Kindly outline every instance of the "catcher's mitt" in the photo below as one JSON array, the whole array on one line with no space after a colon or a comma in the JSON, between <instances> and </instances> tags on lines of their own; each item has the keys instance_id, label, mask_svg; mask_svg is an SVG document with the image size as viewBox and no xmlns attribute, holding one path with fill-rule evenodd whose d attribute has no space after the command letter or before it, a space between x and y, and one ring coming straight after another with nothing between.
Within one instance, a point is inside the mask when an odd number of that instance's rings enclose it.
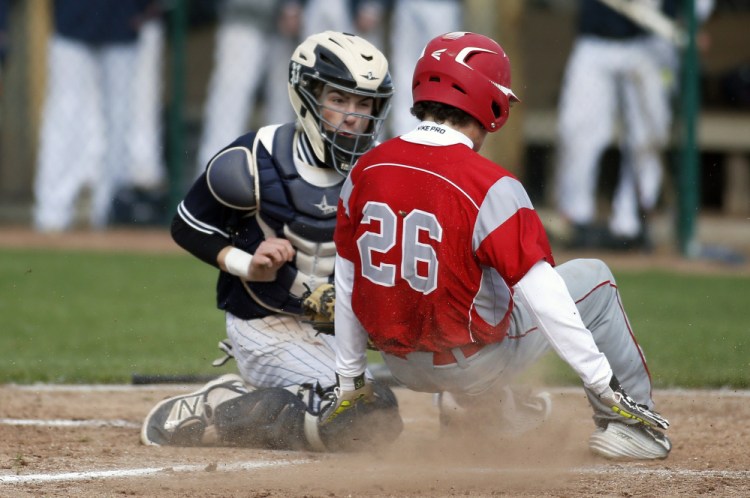
<instances>
[{"instance_id":1,"label":"catcher's mitt","mask_svg":"<svg viewBox=\"0 0 750 498\"><path fill-rule=\"evenodd\" d=\"M363 374L354 380L356 390L352 391L343 391L337 386L333 392L333 396L323 401L318 423L318 431L325 448L330 451L362 451L394 441L403 430L403 422L398 409L398 403L394 393L390 388L381 383L366 380ZM331 404L325 405L329 400Z\"/></svg>"},{"instance_id":2,"label":"catcher's mitt","mask_svg":"<svg viewBox=\"0 0 750 498\"><path fill-rule=\"evenodd\" d=\"M319 333L334 334L335 305L335 286L330 283L326 283L319 286L312 291L309 291L304 295L302 304L304 312L312 319L308 320Z\"/></svg>"}]
</instances>

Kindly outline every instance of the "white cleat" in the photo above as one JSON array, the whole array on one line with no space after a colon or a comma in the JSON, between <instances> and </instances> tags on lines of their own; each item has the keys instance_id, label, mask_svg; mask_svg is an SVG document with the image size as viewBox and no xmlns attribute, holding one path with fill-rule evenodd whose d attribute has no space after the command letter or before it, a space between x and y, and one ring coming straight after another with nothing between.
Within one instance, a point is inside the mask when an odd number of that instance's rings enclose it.
<instances>
[{"instance_id":1,"label":"white cleat","mask_svg":"<svg viewBox=\"0 0 750 498\"><path fill-rule=\"evenodd\" d=\"M589 448L594 453L609 459L626 459L643 460L664 459L669 455L672 446L668 437L659 431L640 423L630 425L615 421L610 421L606 428L598 428L589 439Z\"/></svg>"},{"instance_id":2,"label":"white cleat","mask_svg":"<svg viewBox=\"0 0 750 498\"><path fill-rule=\"evenodd\" d=\"M199 390L189 394L175 396L161 401L148 414L143 424L140 437L142 444L157 446L196 446L201 444L204 433L212 418L214 408L223 402L249 392L240 376L233 374L226 374L206 384Z\"/></svg>"}]
</instances>

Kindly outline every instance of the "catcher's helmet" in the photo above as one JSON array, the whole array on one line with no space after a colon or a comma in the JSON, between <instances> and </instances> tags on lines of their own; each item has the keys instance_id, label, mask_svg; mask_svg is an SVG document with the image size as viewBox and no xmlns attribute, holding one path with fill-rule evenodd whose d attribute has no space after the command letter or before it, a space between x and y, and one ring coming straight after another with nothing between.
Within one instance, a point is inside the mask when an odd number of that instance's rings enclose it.
<instances>
[{"instance_id":1,"label":"catcher's helmet","mask_svg":"<svg viewBox=\"0 0 750 498\"><path fill-rule=\"evenodd\" d=\"M453 32L438 36L428 43L417 61L412 84L413 102L432 101L447 104L462 110L475 118L488 132L494 132L500 129L508 119L510 104L520 101L510 88L511 80L510 61L501 46L493 40L483 35L467 32Z\"/></svg>"},{"instance_id":2,"label":"catcher's helmet","mask_svg":"<svg viewBox=\"0 0 750 498\"><path fill-rule=\"evenodd\" d=\"M318 159L345 175L357 159L374 145L389 110L393 87L385 56L369 42L355 35L330 31L326 31L309 37L296 48L291 58L289 69L289 94L293 107ZM321 112L319 99L324 85L357 95L374 98L373 114L366 116L371 121L364 133L338 133L338 123L325 123L335 131L326 130Z\"/></svg>"}]
</instances>

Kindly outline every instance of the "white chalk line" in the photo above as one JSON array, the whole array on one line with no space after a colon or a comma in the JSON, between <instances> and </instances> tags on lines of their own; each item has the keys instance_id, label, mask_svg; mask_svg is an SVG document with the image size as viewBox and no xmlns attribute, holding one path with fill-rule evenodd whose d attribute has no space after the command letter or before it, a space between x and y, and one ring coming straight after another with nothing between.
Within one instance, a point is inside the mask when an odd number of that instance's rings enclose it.
<instances>
[{"instance_id":1,"label":"white chalk line","mask_svg":"<svg viewBox=\"0 0 750 498\"><path fill-rule=\"evenodd\" d=\"M139 428L140 424L120 419L107 420L95 419L80 420L62 419L20 419L0 418L0 425L21 426L61 427L104 427L127 428Z\"/></svg>"},{"instance_id":2,"label":"white chalk line","mask_svg":"<svg viewBox=\"0 0 750 498\"><path fill-rule=\"evenodd\" d=\"M129 429L140 428L142 424L120 419L105 420L97 419L78 420L62 419L22 419L0 418L0 425L17 426L44 427L83 427L106 428L125 428ZM432 418L422 417L414 417L412 418L404 418L402 419L405 424L414 424L428 422L432 421Z\"/></svg>"},{"instance_id":3,"label":"white chalk line","mask_svg":"<svg viewBox=\"0 0 750 498\"><path fill-rule=\"evenodd\" d=\"M94 479L124 478L135 477L152 477L162 473L188 473L205 471L218 472L229 472L255 470L270 467L293 465L308 463L303 460L291 460L289 461L260 461L240 462L232 464L217 464L214 468L207 465L182 465L166 467L153 467L99 471L88 471L51 474L5 475L0 475L0 484L22 484L59 481L70 481Z\"/></svg>"},{"instance_id":4,"label":"white chalk line","mask_svg":"<svg viewBox=\"0 0 750 498\"><path fill-rule=\"evenodd\" d=\"M120 384L50 384L37 383L33 384L5 384L5 387L21 391L40 392L111 392L168 391L195 390L195 386L200 384L146 384L142 385Z\"/></svg>"},{"instance_id":5,"label":"white chalk line","mask_svg":"<svg viewBox=\"0 0 750 498\"><path fill-rule=\"evenodd\" d=\"M618 464L610 466L582 467L569 469L559 468L552 468L546 469L550 472L566 473L582 475L637 475L662 478L721 478L744 479L750 478L750 470L706 470L684 469L656 469L637 467L628 467ZM468 468L461 471L482 474L529 473L538 474L539 468L496 469L490 468Z\"/></svg>"},{"instance_id":6,"label":"white chalk line","mask_svg":"<svg viewBox=\"0 0 750 498\"><path fill-rule=\"evenodd\" d=\"M266 468L311 463L306 460L293 460L289 461L255 461L216 465L213 469L208 465L187 465L94 471L72 472L52 474L0 475L0 484L27 484L44 482L76 481L81 480L144 477L154 477L160 474L204 472L230 472L254 470ZM584 475L636 475L660 478L716 478L747 479L750 475L750 471L710 470L632 468L619 466L612 467L600 466L568 469L552 468L548 471ZM445 469L449 472L488 474L517 475L525 473L535 474L544 469L524 467L526 468L506 468L502 469L490 468L461 468Z\"/></svg>"},{"instance_id":7,"label":"white chalk line","mask_svg":"<svg viewBox=\"0 0 750 498\"><path fill-rule=\"evenodd\" d=\"M750 478L750 471L746 470L704 470L682 469L653 469L641 468L619 467L600 467L602 468L582 469L585 473L602 474L610 474L623 473L631 475L645 475L666 478L676 477L699 478L722 478L745 479Z\"/></svg>"}]
</instances>

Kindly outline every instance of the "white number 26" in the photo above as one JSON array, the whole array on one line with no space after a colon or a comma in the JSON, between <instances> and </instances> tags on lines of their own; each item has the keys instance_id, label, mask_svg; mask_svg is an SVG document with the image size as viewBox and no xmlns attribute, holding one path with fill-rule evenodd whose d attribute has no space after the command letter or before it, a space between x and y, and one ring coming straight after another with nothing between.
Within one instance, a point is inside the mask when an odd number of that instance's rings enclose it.
<instances>
[{"instance_id":1,"label":"white number 26","mask_svg":"<svg viewBox=\"0 0 750 498\"><path fill-rule=\"evenodd\" d=\"M419 240L422 232L430 239L440 243L442 236L442 228L434 214L420 210L414 210L407 214L402 213L404 217L401 233L397 233L397 216L389 206L382 203L370 201L364 206L362 223L371 223L376 220L380 222L380 232L366 232L357 240L357 244L361 260L363 276L376 284L389 287L395 286L397 265L381 263L377 265L373 263L373 253L386 254L396 246L400 235L400 246L402 250L400 268L400 276L415 290L427 295L437 288L438 261L437 255L432 246Z\"/></svg>"}]
</instances>

